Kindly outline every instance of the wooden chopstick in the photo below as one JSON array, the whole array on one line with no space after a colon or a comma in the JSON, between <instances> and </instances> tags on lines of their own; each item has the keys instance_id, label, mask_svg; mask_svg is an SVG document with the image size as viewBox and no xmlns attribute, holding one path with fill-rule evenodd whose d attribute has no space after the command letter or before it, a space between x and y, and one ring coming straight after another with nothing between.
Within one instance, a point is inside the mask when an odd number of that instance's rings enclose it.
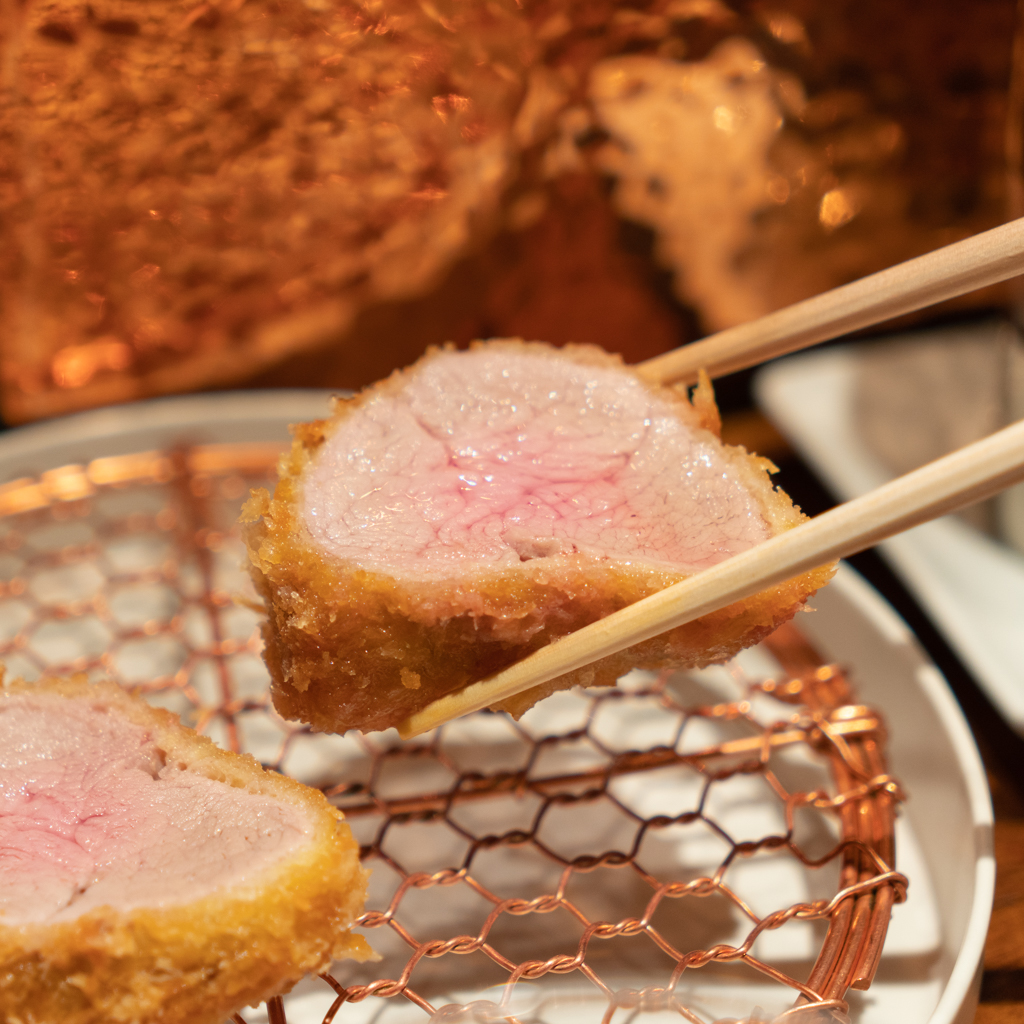
<instances>
[{"instance_id":1,"label":"wooden chopstick","mask_svg":"<svg viewBox=\"0 0 1024 1024\"><path fill-rule=\"evenodd\" d=\"M636 365L636 369L649 380L664 383L694 383L702 367L712 378L759 364L767 360L1008 279L1024 273L1024 219L1019 219L769 314L753 322L738 325Z\"/></svg>"},{"instance_id":2,"label":"wooden chopstick","mask_svg":"<svg viewBox=\"0 0 1024 1024\"><path fill-rule=\"evenodd\" d=\"M428 705L398 726L403 737L415 736L451 719L482 708L723 607L820 564L858 552L897 532L982 499L1024 478L1024 425L1018 424L895 481L553 643L506 670ZM657 383L694 383L701 368L712 377L721 376L1024 273L1024 217L943 248L638 364L636 370Z\"/></svg>"},{"instance_id":3,"label":"wooden chopstick","mask_svg":"<svg viewBox=\"0 0 1024 1024\"><path fill-rule=\"evenodd\" d=\"M455 718L483 708L745 598L821 564L859 552L896 533L988 497L1024 478L1024 420L880 487L548 645L504 671L437 700L397 726L403 738L413 737Z\"/></svg>"}]
</instances>

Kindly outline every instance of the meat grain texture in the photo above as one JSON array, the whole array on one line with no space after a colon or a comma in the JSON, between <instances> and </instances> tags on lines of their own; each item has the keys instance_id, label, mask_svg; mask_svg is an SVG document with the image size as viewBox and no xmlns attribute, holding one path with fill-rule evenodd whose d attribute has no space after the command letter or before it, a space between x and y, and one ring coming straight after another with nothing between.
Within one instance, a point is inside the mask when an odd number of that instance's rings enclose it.
<instances>
[{"instance_id":1,"label":"meat grain texture","mask_svg":"<svg viewBox=\"0 0 1024 1024\"><path fill-rule=\"evenodd\" d=\"M348 932L365 900L366 876L348 826L319 792L263 768L251 757L231 754L180 725L174 716L127 695L116 686L72 679L31 685L17 681L0 689L0 1019L7 1024L220 1024L236 1010L289 990L304 974L327 969L333 959L372 957L365 940Z\"/></svg>"},{"instance_id":2,"label":"meat grain texture","mask_svg":"<svg viewBox=\"0 0 1024 1024\"><path fill-rule=\"evenodd\" d=\"M608 353L584 345L561 349L513 340L479 343L466 353L441 349L349 400L338 400L332 418L295 427L293 447L281 462L276 492L255 491L243 512L252 575L269 613L264 632L275 705L282 714L326 731L386 729L444 694L492 674L559 638L799 523L804 517L769 480L770 462L721 443L710 384L699 387L691 404L684 391L652 385ZM499 705L517 716L552 691L575 685L609 685L631 668L693 667L726 660L788 619L833 572L828 565L509 699Z\"/></svg>"}]
</instances>

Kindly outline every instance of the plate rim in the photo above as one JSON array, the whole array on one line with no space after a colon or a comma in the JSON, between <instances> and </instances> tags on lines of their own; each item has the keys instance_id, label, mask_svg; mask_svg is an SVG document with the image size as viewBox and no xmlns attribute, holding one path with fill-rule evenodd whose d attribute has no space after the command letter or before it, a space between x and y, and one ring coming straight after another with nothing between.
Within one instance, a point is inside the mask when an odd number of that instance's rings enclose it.
<instances>
[{"instance_id":1,"label":"plate rim","mask_svg":"<svg viewBox=\"0 0 1024 1024\"><path fill-rule=\"evenodd\" d=\"M760 369L753 384L756 403L784 433L796 449L842 501L865 493L860 469L849 470L849 464L870 469L880 484L893 477L863 446L842 437L853 432L846 400L860 345L853 342L787 357ZM962 558L998 560L1016 589L1024 589L1024 559L1011 549L953 518L945 516L882 542L879 547L927 614L934 620L1003 717L1018 734L1024 736L1024 692L1003 657L988 650L963 620L961 612L971 616L970 603L960 599L931 560L936 550L960 552ZM817 416L812 424L798 397L814 392L818 405L830 398L830 421L824 434ZM887 338L910 339L941 333L941 329L892 335ZM829 456L820 449L829 438ZM886 338L873 339L867 344L883 344Z\"/></svg>"}]
</instances>

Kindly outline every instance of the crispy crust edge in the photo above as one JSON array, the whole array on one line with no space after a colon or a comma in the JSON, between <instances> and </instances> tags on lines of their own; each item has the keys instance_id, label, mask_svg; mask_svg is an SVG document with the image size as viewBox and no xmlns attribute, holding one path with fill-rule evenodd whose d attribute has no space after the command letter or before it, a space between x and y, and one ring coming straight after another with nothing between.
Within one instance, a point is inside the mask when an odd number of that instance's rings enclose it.
<instances>
[{"instance_id":1,"label":"crispy crust edge","mask_svg":"<svg viewBox=\"0 0 1024 1024\"><path fill-rule=\"evenodd\" d=\"M219 1024L240 1008L286 992L307 973L325 971L336 958L372 959L374 955L363 937L348 932L364 905L368 873L359 862L359 848L342 816L320 792L264 768L251 756L232 754L182 726L173 715L133 697L113 683L88 683L83 677L28 683L18 680L3 684L0 694L38 691L94 700L149 730L170 764L179 764L217 781L286 802L300 809L313 826L312 840L283 861L238 884L183 905L124 913L101 907L73 921L52 925L0 926L0 1003L10 1024L106 1024L110 1022L177 1024Z\"/></svg>"}]
</instances>

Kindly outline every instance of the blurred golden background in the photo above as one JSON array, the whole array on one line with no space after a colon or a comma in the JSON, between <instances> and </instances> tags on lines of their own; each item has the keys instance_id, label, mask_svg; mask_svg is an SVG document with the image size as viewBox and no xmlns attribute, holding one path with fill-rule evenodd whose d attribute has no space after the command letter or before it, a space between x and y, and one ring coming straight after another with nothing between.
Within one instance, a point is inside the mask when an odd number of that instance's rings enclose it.
<instances>
[{"instance_id":1,"label":"blurred golden background","mask_svg":"<svg viewBox=\"0 0 1024 1024\"><path fill-rule=\"evenodd\" d=\"M431 344L500 335L595 343L637 360L999 223L1020 208L1022 78L1012 59L1020 26L1013 0L936 3L668 0L626 5L603 0L447 0L292 4L182 0L51 0L4 10L0 150L2 414L11 424L159 394L224 387L298 385L357 388L412 360ZM976 306L1008 303L1006 288L964 300Z\"/></svg>"}]
</instances>

